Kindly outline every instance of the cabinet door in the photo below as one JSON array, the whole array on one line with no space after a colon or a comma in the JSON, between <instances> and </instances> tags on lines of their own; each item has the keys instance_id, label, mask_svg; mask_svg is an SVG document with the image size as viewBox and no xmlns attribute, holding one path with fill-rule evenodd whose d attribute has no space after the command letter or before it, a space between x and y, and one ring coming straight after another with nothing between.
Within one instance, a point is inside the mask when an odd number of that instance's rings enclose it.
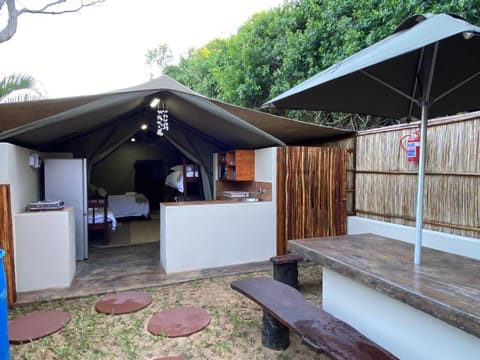
<instances>
[{"instance_id":1,"label":"cabinet door","mask_svg":"<svg viewBox=\"0 0 480 360\"><path fill-rule=\"evenodd\" d=\"M218 159L218 180L237 181L255 181L255 176L254 171L255 165L254 150L235 150L222 153L218 153L217 157Z\"/></svg>"},{"instance_id":2,"label":"cabinet door","mask_svg":"<svg viewBox=\"0 0 480 360\"><path fill-rule=\"evenodd\" d=\"M254 150L237 150L234 152L235 176L234 180L241 181L251 181L255 180L255 176L254 172L255 166Z\"/></svg>"}]
</instances>

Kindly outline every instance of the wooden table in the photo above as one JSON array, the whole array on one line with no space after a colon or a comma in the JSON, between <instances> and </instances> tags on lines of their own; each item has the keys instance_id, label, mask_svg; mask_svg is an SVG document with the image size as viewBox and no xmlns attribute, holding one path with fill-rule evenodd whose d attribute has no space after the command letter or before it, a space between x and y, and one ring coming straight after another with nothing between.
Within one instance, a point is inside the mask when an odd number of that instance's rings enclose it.
<instances>
[{"instance_id":1,"label":"wooden table","mask_svg":"<svg viewBox=\"0 0 480 360\"><path fill-rule=\"evenodd\" d=\"M367 288L385 296L449 324L465 333L480 345L480 261L427 248L422 249L422 265L414 265L413 260L414 248L412 244L372 234L357 234L336 237L295 240L289 241L289 251L301 254L322 265L326 273L332 272L355 282ZM350 294L344 294L350 296L351 308L345 311L356 311L353 285ZM323 301L325 307L326 299L325 287L330 285L324 282ZM372 309L372 316L382 309ZM329 282L334 287L335 283ZM341 281L337 277L335 281Z\"/></svg>"}]
</instances>

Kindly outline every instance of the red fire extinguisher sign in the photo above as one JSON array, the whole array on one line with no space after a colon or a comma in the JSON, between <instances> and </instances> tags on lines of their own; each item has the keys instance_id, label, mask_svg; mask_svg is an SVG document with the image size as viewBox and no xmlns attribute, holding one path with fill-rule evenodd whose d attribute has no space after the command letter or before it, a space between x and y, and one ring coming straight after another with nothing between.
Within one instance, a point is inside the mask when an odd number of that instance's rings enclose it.
<instances>
[{"instance_id":1,"label":"red fire extinguisher sign","mask_svg":"<svg viewBox=\"0 0 480 360\"><path fill-rule=\"evenodd\" d=\"M406 151L407 155L407 161L412 162L418 162L419 160L420 144L420 135L418 130L417 130L413 133L402 136L400 143L401 147ZM405 143L405 139L407 139L407 144L405 147L404 141Z\"/></svg>"}]
</instances>

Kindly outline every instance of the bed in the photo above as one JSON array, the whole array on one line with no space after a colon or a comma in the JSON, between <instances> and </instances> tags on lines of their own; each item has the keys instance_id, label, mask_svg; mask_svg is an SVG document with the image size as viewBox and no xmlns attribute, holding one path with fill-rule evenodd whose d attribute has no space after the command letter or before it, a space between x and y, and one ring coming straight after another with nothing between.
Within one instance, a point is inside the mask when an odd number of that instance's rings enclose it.
<instances>
[{"instance_id":1,"label":"bed","mask_svg":"<svg viewBox=\"0 0 480 360\"><path fill-rule=\"evenodd\" d=\"M105 216L103 212L96 211L95 212L93 208L89 208L88 211L88 224L104 223ZM117 223L116 218L112 211L108 210L107 211L107 222L111 224L112 231L116 229Z\"/></svg>"},{"instance_id":2,"label":"bed","mask_svg":"<svg viewBox=\"0 0 480 360\"><path fill-rule=\"evenodd\" d=\"M88 228L89 232L99 231L103 231L103 243L108 245L109 241L109 224L111 224L112 231L116 229L117 223L116 219L112 211L109 210L108 207L109 206L107 197L88 198L88 214L87 218Z\"/></svg>"},{"instance_id":3,"label":"bed","mask_svg":"<svg viewBox=\"0 0 480 360\"><path fill-rule=\"evenodd\" d=\"M145 195L140 193L132 192L128 192L123 195L108 195L108 209L114 214L115 218L130 217L138 217L142 216L146 218L150 217L150 209L149 202Z\"/></svg>"}]
</instances>

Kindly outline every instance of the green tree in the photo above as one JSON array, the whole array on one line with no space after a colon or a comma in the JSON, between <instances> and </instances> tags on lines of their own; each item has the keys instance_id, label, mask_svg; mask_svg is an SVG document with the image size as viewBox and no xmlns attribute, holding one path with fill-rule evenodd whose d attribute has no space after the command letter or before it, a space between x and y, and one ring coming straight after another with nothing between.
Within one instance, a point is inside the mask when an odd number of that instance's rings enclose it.
<instances>
[{"instance_id":1,"label":"green tree","mask_svg":"<svg viewBox=\"0 0 480 360\"><path fill-rule=\"evenodd\" d=\"M0 103L4 103L19 102L35 100L46 98L45 92L37 80L28 75L22 74L11 74L0 80Z\"/></svg>"},{"instance_id":2,"label":"green tree","mask_svg":"<svg viewBox=\"0 0 480 360\"><path fill-rule=\"evenodd\" d=\"M437 13L455 13L473 23L479 23L480 0L407 0L403 1L391 0L286 0L282 6L256 14L238 29L236 34L227 39L216 39L199 49L191 49L186 57L182 58L178 65L170 65L163 71L199 93L238 105L259 109L263 103L333 64L387 36L406 18L414 14ZM280 115L288 115L303 120L344 127L358 126L365 127L377 126L397 121L364 116L358 119L359 115L305 111L268 110L275 111Z\"/></svg>"},{"instance_id":3,"label":"green tree","mask_svg":"<svg viewBox=\"0 0 480 360\"><path fill-rule=\"evenodd\" d=\"M165 66L172 62L173 58L172 52L170 48L169 48L167 44L161 44L155 48L147 50L147 52L145 55L146 59L145 63L149 66L150 70L150 76L151 78L155 77L157 72L159 71L161 72Z\"/></svg>"}]
</instances>

